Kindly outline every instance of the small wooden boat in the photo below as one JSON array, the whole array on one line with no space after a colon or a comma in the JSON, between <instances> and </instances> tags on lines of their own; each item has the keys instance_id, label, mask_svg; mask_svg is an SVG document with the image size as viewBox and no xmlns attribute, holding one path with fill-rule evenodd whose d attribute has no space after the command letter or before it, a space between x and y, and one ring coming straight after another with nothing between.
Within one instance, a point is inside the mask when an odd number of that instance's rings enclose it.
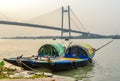
<instances>
[{"instance_id":1,"label":"small wooden boat","mask_svg":"<svg viewBox=\"0 0 120 81\"><path fill-rule=\"evenodd\" d=\"M88 63L88 62L92 62L92 58L93 58L95 53L95 49L90 46L91 45L86 44L82 44L80 45L76 44L76 45L74 44L70 45L66 50L65 52L65 48L60 44L46 44L42 46L41 46L39 50L38 49L38 54L37 56L25 57L21 56L13 58L8 58L8 59L6 58L4 59L5 61L17 66L21 66L20 67L31 69L29 68L43 68L41 67L47 68L51 70L63 70L75 68L82 66Z\"/></svg>"}]
</instances>

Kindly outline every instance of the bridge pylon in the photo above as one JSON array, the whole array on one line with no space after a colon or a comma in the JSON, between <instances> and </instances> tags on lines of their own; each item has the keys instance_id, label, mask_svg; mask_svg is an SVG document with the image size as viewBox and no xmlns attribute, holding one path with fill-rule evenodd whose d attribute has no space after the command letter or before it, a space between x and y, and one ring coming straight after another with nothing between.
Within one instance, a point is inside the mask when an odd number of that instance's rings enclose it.
<instances>
[{"instance_id":1,"label":"bridge pylon","mask_svg":"<svg viewBox=\"0 0 120 81\"><path fill-rule=\"evenodd\" d=\"M61 32L61 38L64 38L64 34L63 36L64 32L64 13L68 13L68 24L69 30L68 28L69 36L70 39L71 35L71 30L70 17L70 6L68 4L68 9L64 9L64 7L62 7L62 15L61 28L62 29Z\"/></svg>"}]
</instances>

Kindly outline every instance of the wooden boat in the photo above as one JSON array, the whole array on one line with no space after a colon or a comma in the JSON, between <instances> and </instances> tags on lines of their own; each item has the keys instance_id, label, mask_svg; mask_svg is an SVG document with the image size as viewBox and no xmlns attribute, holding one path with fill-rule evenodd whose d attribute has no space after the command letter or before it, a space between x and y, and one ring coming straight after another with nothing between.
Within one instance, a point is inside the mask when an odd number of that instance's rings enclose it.
<instances>
[{"instance_id":1,"label":"wooden boat","mask_svg":"<svg viewBox=\"0 0 120 81\"><path fill-rule=\"evenodd\" d=\"M47 68L51 70L65 70L79 67L84 65L88 63L89 61L91 64L92 60L93 56L94 58L95 53L95 49L90 46L91 45L86 44L82 44L78 45L79 44L73 44L68 47L65 50L65 46L64 48L61 44L46 44L42 46L41 46L39 50L38 49L38 54L37 56L25 57L21 56L13 58L6 58L4 59L5 61L17 66L19 66L25 68L31 69L31 68L35 69L36 68L43 68L41 67Z\"/></svg>"}]
</instances>

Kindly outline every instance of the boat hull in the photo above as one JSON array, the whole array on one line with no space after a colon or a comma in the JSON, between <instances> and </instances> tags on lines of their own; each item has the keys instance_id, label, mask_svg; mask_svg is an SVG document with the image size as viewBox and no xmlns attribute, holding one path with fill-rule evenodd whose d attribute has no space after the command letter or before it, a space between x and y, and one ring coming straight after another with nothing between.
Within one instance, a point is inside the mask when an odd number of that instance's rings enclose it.
<instances>
[{"instance_id":1,"label":"boat hull","mask_svg":"<svg viewBox=\"0 0 120 81\"><path fill-rule=\"evenodd\" d=\"M73 61L69 60L63 60L61 61L59 60L55 62L47 62L43 61L29 60L22 59L19 61L15 59L17 58L11 58L13 59L9 58L11 59L4 59L5 61L12 64L16 66L23 67L21 68L27 69L34 68L32 69L43 68L47 68L53 71L57 71L66 70L72 69L82 66L86 65L88 62L88 60L81 60L83 61L79 60L73 60L75 61L71 60Z\"/></svg>"}]
</instances>

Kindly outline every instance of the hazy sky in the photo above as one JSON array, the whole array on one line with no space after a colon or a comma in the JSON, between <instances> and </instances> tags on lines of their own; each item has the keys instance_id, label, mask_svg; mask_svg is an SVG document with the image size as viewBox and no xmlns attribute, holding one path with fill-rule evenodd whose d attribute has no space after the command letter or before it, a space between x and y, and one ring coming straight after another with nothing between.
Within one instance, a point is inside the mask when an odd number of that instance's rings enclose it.
<instances>
[{"instance_id":1,"label":"hazy sky","mask_svg":"<svg viewBox=\"0 0 120 81\"><path fill-rule=\"evenodd\" d=\"M28 20L32 18L36 17L49 12L57 9L61 7L61 6L65 6L70 5L72 9L76 14L81 21L89 32L93 32L94 33L110 35L111 34L120 34L120 0L0 0L0 20L4 20L9 19L15 20L22 21L27 19ZM20 31L17 30L17 27L15 27L16 29L12 29L7 27L9 26L0 25L0 36L11 36L17 32L20 32L22 31L22 27L20 30ZM31 31L24 31L27 32L35 34L32 30L28 29ZM33 29L36 31L38 31L37 30ZM28 33L23 33L26 34ZM40 32L40 28L39 30ZM38 34L39 32L38 33L35 33ZM24 27L23 28L24 30Z\"/></svg>"}]
</instances>

